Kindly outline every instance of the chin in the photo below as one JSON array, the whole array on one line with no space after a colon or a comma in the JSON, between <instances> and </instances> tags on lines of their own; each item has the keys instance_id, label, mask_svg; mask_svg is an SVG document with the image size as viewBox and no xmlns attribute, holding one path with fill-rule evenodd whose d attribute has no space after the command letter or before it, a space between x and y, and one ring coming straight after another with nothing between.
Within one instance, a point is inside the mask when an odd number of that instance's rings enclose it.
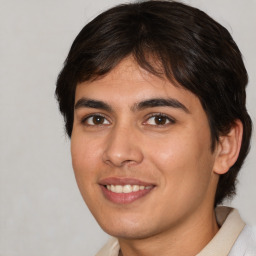
<instances>
[{"instance_id":1,"label":"chin","mask_svg":"<svg viewBox=\"0 0 256 256\"><path fill-rule=\"evenodd\" d=\"M114 237L124 239L130 240L139 239L144 239L149 237L153 237L151 236L155 234L153 234L147 230L146 230L139 228L129 228L115 229L111 228L107 230L104 230L105 232Z\"/></svg>"},{"instance_id":2,"label":"chin","mask_svg":"<svg viewBox=\"0 0 256 256\"><path fill-rule=\"evenodd\" d=\"M122 220L117 218L112 222L110 221L102 223L98 222L102 229L107 233L112 236L117 238L128 239L141 239L145 238L150 237L157 234L157 228L151 227L148 226L148 223L141 222L141 219L136 221L134 220Z\"/></svg>"}]
</instances>

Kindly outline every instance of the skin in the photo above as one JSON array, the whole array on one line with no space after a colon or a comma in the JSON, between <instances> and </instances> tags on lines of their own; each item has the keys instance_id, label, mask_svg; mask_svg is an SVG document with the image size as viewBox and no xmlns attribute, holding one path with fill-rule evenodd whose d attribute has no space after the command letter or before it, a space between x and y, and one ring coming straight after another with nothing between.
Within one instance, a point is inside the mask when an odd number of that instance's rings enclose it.
<instances>
[{"instance_id":1,"label":"skin","mask_svg":"<svg viewBox=\"0 0 256 256\"><path fill-rule=\"evenodd\" d=\"M109 234L118 238L121 248L120 255L182 255L191 256L197 254L212 238L218 232L218 227L213 209L215 192L220 174L225 173L237 158L241 141L242 128L239 121L229 135L221 138L214 152L211 151L211 136L207 117L198 99L195 95L179 86L175 86L167 80L156 77L142 69L129 57L121 62L118 66L105 76L97 80L84 82L76 86L75 103L84 99L103 102L108 105L110 109L77 104L74 113L74 121L71 139L71 149L73 166L77 182L82 195L88 207L102 228ZM105 197L100 185L101 181L109 177L122 178L133 178L153 185L154 187L148 194L130 203L122 204L113 202ZM139 103L148 100L157 98L166 99L171 98L181 103L185 108L170 106L148 106L144 108L138 108ZM92 119L95 115L100 117Z\"/></svg>"}]
</instances>

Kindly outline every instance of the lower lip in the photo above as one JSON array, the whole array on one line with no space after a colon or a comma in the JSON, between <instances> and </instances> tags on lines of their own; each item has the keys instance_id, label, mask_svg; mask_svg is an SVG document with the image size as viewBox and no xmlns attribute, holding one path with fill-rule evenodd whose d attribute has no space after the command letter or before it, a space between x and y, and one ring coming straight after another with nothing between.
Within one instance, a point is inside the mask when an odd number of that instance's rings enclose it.
<instances>
[{"instance_id":1,"label":"lower lip","mask_svg":"<svg viewBox=\"0 0 256 256\"><path fill-rule=\"evenodd\" d=\"M140 190L135 192L127 193L115 193L107 189L105 186L101 185L101 188L105 197L110 201L117 204L126 204L131 203L145 196L151 192L154 187L153 187L149 189Z\"/></svg>"}]
</instances>

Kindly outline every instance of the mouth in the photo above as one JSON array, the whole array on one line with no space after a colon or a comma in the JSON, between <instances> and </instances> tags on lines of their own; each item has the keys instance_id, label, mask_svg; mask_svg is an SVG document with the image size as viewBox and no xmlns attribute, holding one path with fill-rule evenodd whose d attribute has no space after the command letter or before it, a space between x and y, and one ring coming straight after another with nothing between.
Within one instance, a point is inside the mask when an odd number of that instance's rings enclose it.
<instances>
[{"instance_id":1,"label":"mouth","mask_svg":"<svg viewBox=\"0 0 256 256\"><path fill-rule=\"evenodd\" d=\"M108 200L114 203L119 204L126 204L131 203L147 195L154 189L155 185L137 180L136 179L120 178L108 178L101 181L100 184L104 197Z\"/></svg>"},{"instance_id":2,"label":"mouth","mask_svg":"<svg viewBox=\"0 0 256 256\"><path fill-rule=\"evenodd\" d=\"M149 186L133 185L128 184L126 185L116 185L110 184L112 185L105 185L105 188L110 191L114 193L129 193L136 192L142 190L149 189L153 188L153 186Z\"/></svg>"}]
</instances>

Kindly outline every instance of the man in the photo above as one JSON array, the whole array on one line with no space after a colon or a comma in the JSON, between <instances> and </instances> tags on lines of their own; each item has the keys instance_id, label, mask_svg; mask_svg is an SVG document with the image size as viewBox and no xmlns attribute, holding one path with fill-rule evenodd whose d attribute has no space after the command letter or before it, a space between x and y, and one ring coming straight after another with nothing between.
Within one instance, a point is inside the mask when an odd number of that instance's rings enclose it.
<instances>
[{"instance_id":1,"label":"man","mask_svg":"<svg viewBox=\"0 0 256 256\"><path fill-rule=\"evenodd\" d=\"M56 92L60 110L64 116L67 132L71 139L71 150L73 166L78 185L85 202L103 230L115 237L96 255L126 256L141 255L256 255L253 233L250 228L244 224L236 210L225 207L217 207L224 199L235 194L235 183L237 175L248 152L251 134L251 121L245 106L247 75L240 52L228 31L200 10L174 1L148 1L117 6L101 14L83 28L75 40L68 55L63 69L58 78Z\"/></svg>"}]
</instances>

